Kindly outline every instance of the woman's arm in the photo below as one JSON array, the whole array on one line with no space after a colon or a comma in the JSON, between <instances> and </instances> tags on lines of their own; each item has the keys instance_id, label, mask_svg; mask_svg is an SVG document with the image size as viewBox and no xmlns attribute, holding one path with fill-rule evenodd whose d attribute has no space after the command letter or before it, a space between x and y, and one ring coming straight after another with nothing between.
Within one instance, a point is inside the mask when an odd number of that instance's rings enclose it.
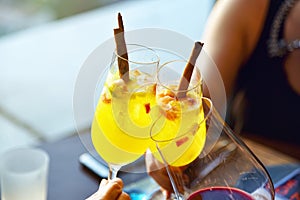
<instances>
[{"instance_id":1,"label":"woman's arm","mask_svg":"<svg viewBox=\"0 0 300 200\"><path fill-rule=\"evenodd\" d=\"M218 0L215 5L207 22L203 38L204 44L204 49L214 61L218 68L223 80L227 96L231 93L236 77L241 65L246 61L253 50L260 34L268 6L268 0Z\"/></svg>"},{"instance_id":2,"label":"woman's arm","mask_svg":"<svg viewBox=\"0 0 300 200\"><path fill-rule=\"evenodd\" d=\"M263 24L264 18L267 8L268 0L218 0L212 11L205 28L204 37L204 46L203 48L214 61L216 64L222 76L227 94L228 96L231 91L239 69L242 64L247 60L253 49L259 36L261 28ZM151 176L167 191L172 191L172 188L164 168L158 167L158 162L154 160L154 158L146 154L146 160L147 170L150 176ZM209 95L207 91L205 91L205 96Z\"/></svg>"}]
</instances>

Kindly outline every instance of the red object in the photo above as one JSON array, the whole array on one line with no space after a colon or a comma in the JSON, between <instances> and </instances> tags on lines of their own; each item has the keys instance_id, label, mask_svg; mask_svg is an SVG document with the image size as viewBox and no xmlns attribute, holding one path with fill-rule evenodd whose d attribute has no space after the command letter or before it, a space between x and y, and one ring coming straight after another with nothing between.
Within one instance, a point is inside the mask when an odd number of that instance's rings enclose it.
<instances>
[{"instance_id":1,"label":"red object","mask_svg":"<svg viewBox=\"0 0 300 200\"><path fill-rule=\"evenodd\" d=\"M176 141L176 146L179 147L180 146L189 140L189 138L187 137L185 137L181 139Z\"/></svg>"},{"instance_id":2,"label":"red object","mask_svg":"<svg viewBox=\"0 0 300 200\"><path fill-rule=\"evenodd\" d=\"M151 108L150 107L150 103L146 103L148 104L145 104L146 113L148 114L150 112Z\"/></svg>"}]
</instances>

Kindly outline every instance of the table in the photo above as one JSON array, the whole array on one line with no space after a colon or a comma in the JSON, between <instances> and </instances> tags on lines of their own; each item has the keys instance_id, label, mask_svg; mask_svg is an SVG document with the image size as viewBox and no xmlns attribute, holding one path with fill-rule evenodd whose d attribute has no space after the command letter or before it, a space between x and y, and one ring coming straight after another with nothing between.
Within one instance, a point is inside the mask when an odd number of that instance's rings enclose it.
<instances>
[{"instance_id":1,"label":"table","mask_svg":"<svg viewBox=\"0 0 300 200\"><path fill-rule=\"evenodd\" d=\"M62 140L51 143L46 143L40 146L43 149L47 151L50 157L50 164L48 184L48 200L82 200L86 198L96 191L99 185L99 178L94 174L82 166L79 162L79 156L83 153L87 151L81 142L80 138L76 135Z\"/></svg>"},{"instance_id":2,"label":"table","mask_svg":"<svg viewBox=\"0 0 300 200\"><path fill-rule=\"evenodd\" d=\"M79 200L84 199L89 196L97 190L100 178L81 165L79 162L79 156L83 153L87 151L80 138L85 137L89 137L89 133L85 133L85 135L80 137L76 136L71 137L52 143L46 143L40 147L49 153L51 159L49 177L48 196L48 200L56 200L60 199L65 200ZM270 165L294 163L299 163L300 161L294 158L254 142L245 138L245 142L250 148L265 165Z\"/></svg>"},{"instance_id":3,"label":"table","mask_svg":"<svg viewBox=\"0 0 300 200\"><path fill-rule=\"evenodd\" d=\"M300 161L297 159L281 152L277 150L271 148L265 145L261 144L249 139L245 138L244 137L244 142L245 142L247 146L249 146L253 153L261 160L264 165L273 165L282 164L295 163L299 163Z\"/></svg>"},{"instance_id":4,"label":"table","mask_svg":"<svg viewBox=\"0 0 300 200\"><path fill-rule=\"evenodd\" d=\"M254 152L256 148L257 148L261 150L265 150L264 146L274 149L276 154L280 154L279 155L283 153L299 160L300 160L300 148L298 145L286 142L276 139L259 135L258 134L248 133L245 132L240 134L243 138L249 141L255 141L255 148L253 148ZM263 157L270 157L270 156L275 159L277 155L271 155L271 153L275 153L274 152L274 151L267 153L261 156ZM250 142L250 147L252 144L252 142Z\"/></svg>"}]
</instances>

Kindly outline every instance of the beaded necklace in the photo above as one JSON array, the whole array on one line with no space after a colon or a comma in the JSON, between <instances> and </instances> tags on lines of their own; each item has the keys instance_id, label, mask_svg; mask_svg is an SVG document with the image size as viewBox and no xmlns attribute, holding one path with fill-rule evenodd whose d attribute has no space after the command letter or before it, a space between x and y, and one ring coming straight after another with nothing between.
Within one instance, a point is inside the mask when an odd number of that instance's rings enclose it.
<instances>
[{"instance_id":1,"label":"beaded necklace","mask_svg":"<svg viewBox=\"0 0 300 200\"><path fill-rule=\"evenodd\" d=\"M283 39L278 40L278 36L281 28L286 17L291 9L295 4L297 0L285 0L281 5L276 14L273 21L271 28L270 34L270 38L268 42L268 50L270 57L282 57L286 55L287 53L291 52L295 49L296 49L300 48L300 40L298 39L293 40L292 42L288 43Z\"/></svg>"}]
</instances>

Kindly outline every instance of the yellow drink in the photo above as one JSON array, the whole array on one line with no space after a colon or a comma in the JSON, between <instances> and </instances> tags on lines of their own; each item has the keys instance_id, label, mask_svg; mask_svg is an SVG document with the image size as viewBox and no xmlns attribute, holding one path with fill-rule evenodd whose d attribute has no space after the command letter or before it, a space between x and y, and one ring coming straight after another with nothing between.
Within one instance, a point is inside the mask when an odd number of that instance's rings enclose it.
<instances>
[{"instance_id":1,"label":"yellow drink","mask_svg":"<svg viewBox=\"0 0 300 200\"><path fill-rule=\"evenodd\" d=\"M144 154L146 150L152 142L149 135L153 115L158 115L155 106L155 84L151 81L152 77L139 71L135 70L135 71L130 72L130 82L125 84L116 74L109 74L102 93L97 105L92 126L92 141L97 151L103 159L110 163L119 164L124 164L132 162Z\"/></svg>"},{"instance_id":2,"label":"yellow drink","mask_svg":"<svg viewBox=\"0 0 300 200\"><path fill-rule=\"evenodd\" d=\"M108 163L115 164L119 164L121 165L129 163L134 161L139 158L142 154L136 154L127 152L122 149L119 148L115 145L110 142L103 133L101 129L97 120L97 117L94 117L93 123L92 126L92 135L91 133L93 144L94 146L99 155Z\"/></svg>"},{"instance_id":3,"label":"yellow drink","mask_svg":"<svg viewBox=\"0 0 300 200\"><path fill-rule=\"evenodd\" d=\"M193 94L188 94L186 98L181 100L177 100L174 94L169 90L166 90L159 94L158 95L157 102L160 107L163 114L161 120L165 120L163 127L155 127L153 131L153 138L157 143L160 151L160 154L154 146L150 147L155 157L162 162L161 154L169 165L176 166L183 166L188 164L194 160L200 153L204 147L206 135L206 128L203 109L200 97Z\"/></svg>"}]
</instances>

